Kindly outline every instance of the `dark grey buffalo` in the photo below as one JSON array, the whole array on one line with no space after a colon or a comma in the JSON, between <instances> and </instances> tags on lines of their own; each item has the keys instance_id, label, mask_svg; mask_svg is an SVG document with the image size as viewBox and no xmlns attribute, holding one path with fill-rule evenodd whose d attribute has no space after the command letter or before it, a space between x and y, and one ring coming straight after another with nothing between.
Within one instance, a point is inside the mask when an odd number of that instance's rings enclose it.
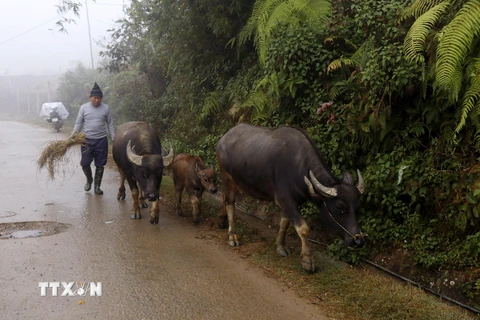
<instances>
[{"instance_id":1,"label":"dark grey buffalo","mask_svg":"<svg viewBox=\"0 0 480 320\"><path fill-rule=\"evenodd\" d=\"M150 214L150 223L157 224L159 220L159 191L164 169L166 166L170 165L174 157L171 145L169 154L165 156L162 155L162 147L156 131L144 122L129 122L118 126L112 148L112 153L121 177L121 181L117 199L124 200L126 195L124 183L126 179L130 187L133 201L131 219L141 219L140 207L147 207L144 197L153 202Z\"/></svg>"},{"instance_id":2,"label":"dark grey buffalo","mask_svg":"<svg viewBox=\"0 0 480 320\"><path fill-rule=\"evenodd\" d=\"M346 172L342 181L334 176L325 160L305 131L295 127L281 127L274 130L245 124L239 124L227 132L217 144L216 153L224 190L224 208L220 216L219 227L225 227L228 219L230 246L237 246L239 243L234 226L234 214L236 193L238 190L257 199L276 202L281 208L280 229L276 240L277 252L284 257L290 254L285 247L285 234L291 221L302 242L302 268L311 272L317 271L308 239L310 229L297 208L309 199L318 206L323 217L335 224L338 230L344 237L346 245L361 245L365 239L358 226L356 215L360 205L360 194L364 192L364 181L358 169L358 186L354 185L352 176Z\"/></svg>"},{"instance_id":3,"label":"dark grey buffalo","mask_svg":"<svg viewBox=\"0 0 480 320\"><path fill-rule=\"evenodd\" d=\"M193 221L195 224L199 223L202 219L200 212L200 208L202 199L203 192L206 190L211 193L216 193L217 189L215 183L215 172L212 164L207 167L201 157L183 153L183 154L176 155L172 165L173 177L175 188L175 213L180 216L182 216L181 207L181 199L184 188L189 195L193 210Z\"/></svg>"}]
</instances>

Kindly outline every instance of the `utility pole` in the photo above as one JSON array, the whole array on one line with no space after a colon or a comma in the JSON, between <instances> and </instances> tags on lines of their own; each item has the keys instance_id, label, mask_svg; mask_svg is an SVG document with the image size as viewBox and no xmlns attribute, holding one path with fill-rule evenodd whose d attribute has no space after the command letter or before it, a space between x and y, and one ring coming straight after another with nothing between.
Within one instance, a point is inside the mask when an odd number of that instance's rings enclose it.
<instances>
[{"instance_id":1,"label":"utility pole","mask_svg":"<svg viewBox=\"0 0 480 320\"><path fill-rule=\"evenodd\" d=\"M17 114L20 114L20 93L18 87L17 90Z\"/></svg>"},{"instance_id":2,"label":"utility pole","mask_svg":"<svg viewBox=\"0 0 480 320\"><path fill-rule=\"evenodd\" d=\"M47 98L48 102L51 102L50 97L50 83L51 82L47 81Z\"/></svg>"},{"instance_id":3,"label":"utility pole","mask_svg":"<svg viewBox=\"0 0 480 320\"><path fill-rule=\"evenodd\" d=\"M39 102L39 98L38 83L36 86L36 113L38 116L40 111L39 109L40 107Z\"/></svg>"},{"instance_id":4,"label":"utility pole","mask_svg":"<svg viewBox=\"0 0 480 320\"><path fill-rule=\"evenodd\" d=\"M10 75L8 68L5 73L5 74L8 78L10 90L10 91L13 96L14 91L13 93L13 88Z\"/></svg>"},{"instance_id":5,"label":"utility pole","mask_svg":"<svg viewBox=\"0 0 480 320\"><path fill-rule=\"evenodd\" d=\"M87 0L85 0L85 4L87 19L88 30L89 40L90 50L91 62L91 66L93 70L94 68L93 53L92 48L91 33L90 28L89 13L88 9Z\"/></svg>"},{"instance_id":6,"label":"utility pole","mask_svg":"<svg viewBox=\"0 0 480 320\"><path fill-rule=\"evenodd\" d=\"M30 93L30 86L28 86L27 89L27 97L28 109L27 113L30 117L31 109Z\"/></svg>"}]
</instances>

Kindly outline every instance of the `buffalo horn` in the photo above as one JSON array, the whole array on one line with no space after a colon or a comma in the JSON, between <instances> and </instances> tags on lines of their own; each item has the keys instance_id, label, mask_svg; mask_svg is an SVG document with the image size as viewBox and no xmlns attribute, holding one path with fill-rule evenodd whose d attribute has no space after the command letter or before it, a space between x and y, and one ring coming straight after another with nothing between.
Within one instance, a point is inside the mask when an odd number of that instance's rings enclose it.
<instances>
[{"instance_id":1,"label":"buffalo horn","mask_svg":"<svg viewBox=\"0 0 480 320\"><path fill-rule=\"evenodd\" d=\"M143 157L138 155L134 153L132 148L131 147L131 140L129 140L126 149L128 160L135 164L139 166L143 165L142 164L142 159Z\"/></svg>"},{"instance_id":2,"label":"buffalo horn","mask_svg":"<svg viewBox=\"0 0 480 320\"><path fill-rule=\"evenodd\" d=\"M164 167L166 167L170 165L173 161L174 157L174 152L171 142L170 144L170 150L168 155L163 157L163 161Z\"/></svg>"},{"instance_id":3,"label":"buffalo horn","mask_svg":"<svg viewBox=\"0 0 480 320\"><path fill-rule=\"evenodd\" d=\"M357 189L358 189L361 194L363 194L365 191L365 185L364 180L361 174L360 170L357 169L358 179Z\"/></svg>"},{"instance_id":4,"label":"buffalo horn","mask_svg":"<svg viewBox=\"0 0 480 320\"><path fill-rule=\"evenodd\" d=\"M304 180L308 188L309 192L311 195L312 196L316 196L316 194L312 184L309 179L305 176L304 175Z\"/></svg>"},{"instance_id":5,"label":"buffalo horn","mask_svg":"<svg viewBox=\"0 0 480 320\"><path fill-rule=\"evenodd\" d=\"M334 188L327 187L321 184L316 178L311 170L310 169L309 173L311 181L312 181L315 188L316 189L324 196L329 198L332 197L336 197L337 195L337 190ZM309 186L309 190L311 193L309 184L307 183L308 188Z\"/></svg>"}]
</instances>

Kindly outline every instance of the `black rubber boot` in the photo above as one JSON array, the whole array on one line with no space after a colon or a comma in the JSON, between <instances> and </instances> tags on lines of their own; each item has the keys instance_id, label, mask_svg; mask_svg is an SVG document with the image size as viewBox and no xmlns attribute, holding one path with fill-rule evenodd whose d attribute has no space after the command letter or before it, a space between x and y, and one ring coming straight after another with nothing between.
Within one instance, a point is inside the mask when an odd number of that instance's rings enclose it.
<instances>
[{"instance_id":1,"label":"black rubber boot","mask_svg":"<svg viewBox=\"0 0 480 320\"><path fill-rule=\"evenodd\" d=\"M93 180L91 167L89 166L85 167L82 167L82 169L86 177L87 181L84 187L85 192L86 191L90 191Z\"/></svg>"},{"instance_id":2,"label":"black rubber boot","mask_svg":"<svg viewBox=\"0 0 480 320\"><path fill-rule=\"evenodd\" d=\"M104 171L104 167L96 167L94 185L94 190L95 194L102 195L103 193L103 192L100 188L101 183Z\"/></svg>"}]
</instances>

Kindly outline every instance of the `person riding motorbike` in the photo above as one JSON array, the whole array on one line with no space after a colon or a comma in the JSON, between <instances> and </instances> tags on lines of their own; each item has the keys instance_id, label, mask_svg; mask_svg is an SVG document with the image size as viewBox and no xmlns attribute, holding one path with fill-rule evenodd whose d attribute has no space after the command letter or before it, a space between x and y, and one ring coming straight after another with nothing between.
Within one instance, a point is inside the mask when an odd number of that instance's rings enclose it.
<instances>
[{"instance_id":1,"label":"person riding motorbike","mask_svg":"<svg viewBox=\"0 0 480 320\"><path fill-rule=\"evenodd\" d=\"M63 126L63 122L62 119L59 114L58 115L57 109L53 109L50 113L50 115L48 119L47 117L47 122L52 123L54 128L57 132L59 132Z\"/></svg>"}]
</instances>

